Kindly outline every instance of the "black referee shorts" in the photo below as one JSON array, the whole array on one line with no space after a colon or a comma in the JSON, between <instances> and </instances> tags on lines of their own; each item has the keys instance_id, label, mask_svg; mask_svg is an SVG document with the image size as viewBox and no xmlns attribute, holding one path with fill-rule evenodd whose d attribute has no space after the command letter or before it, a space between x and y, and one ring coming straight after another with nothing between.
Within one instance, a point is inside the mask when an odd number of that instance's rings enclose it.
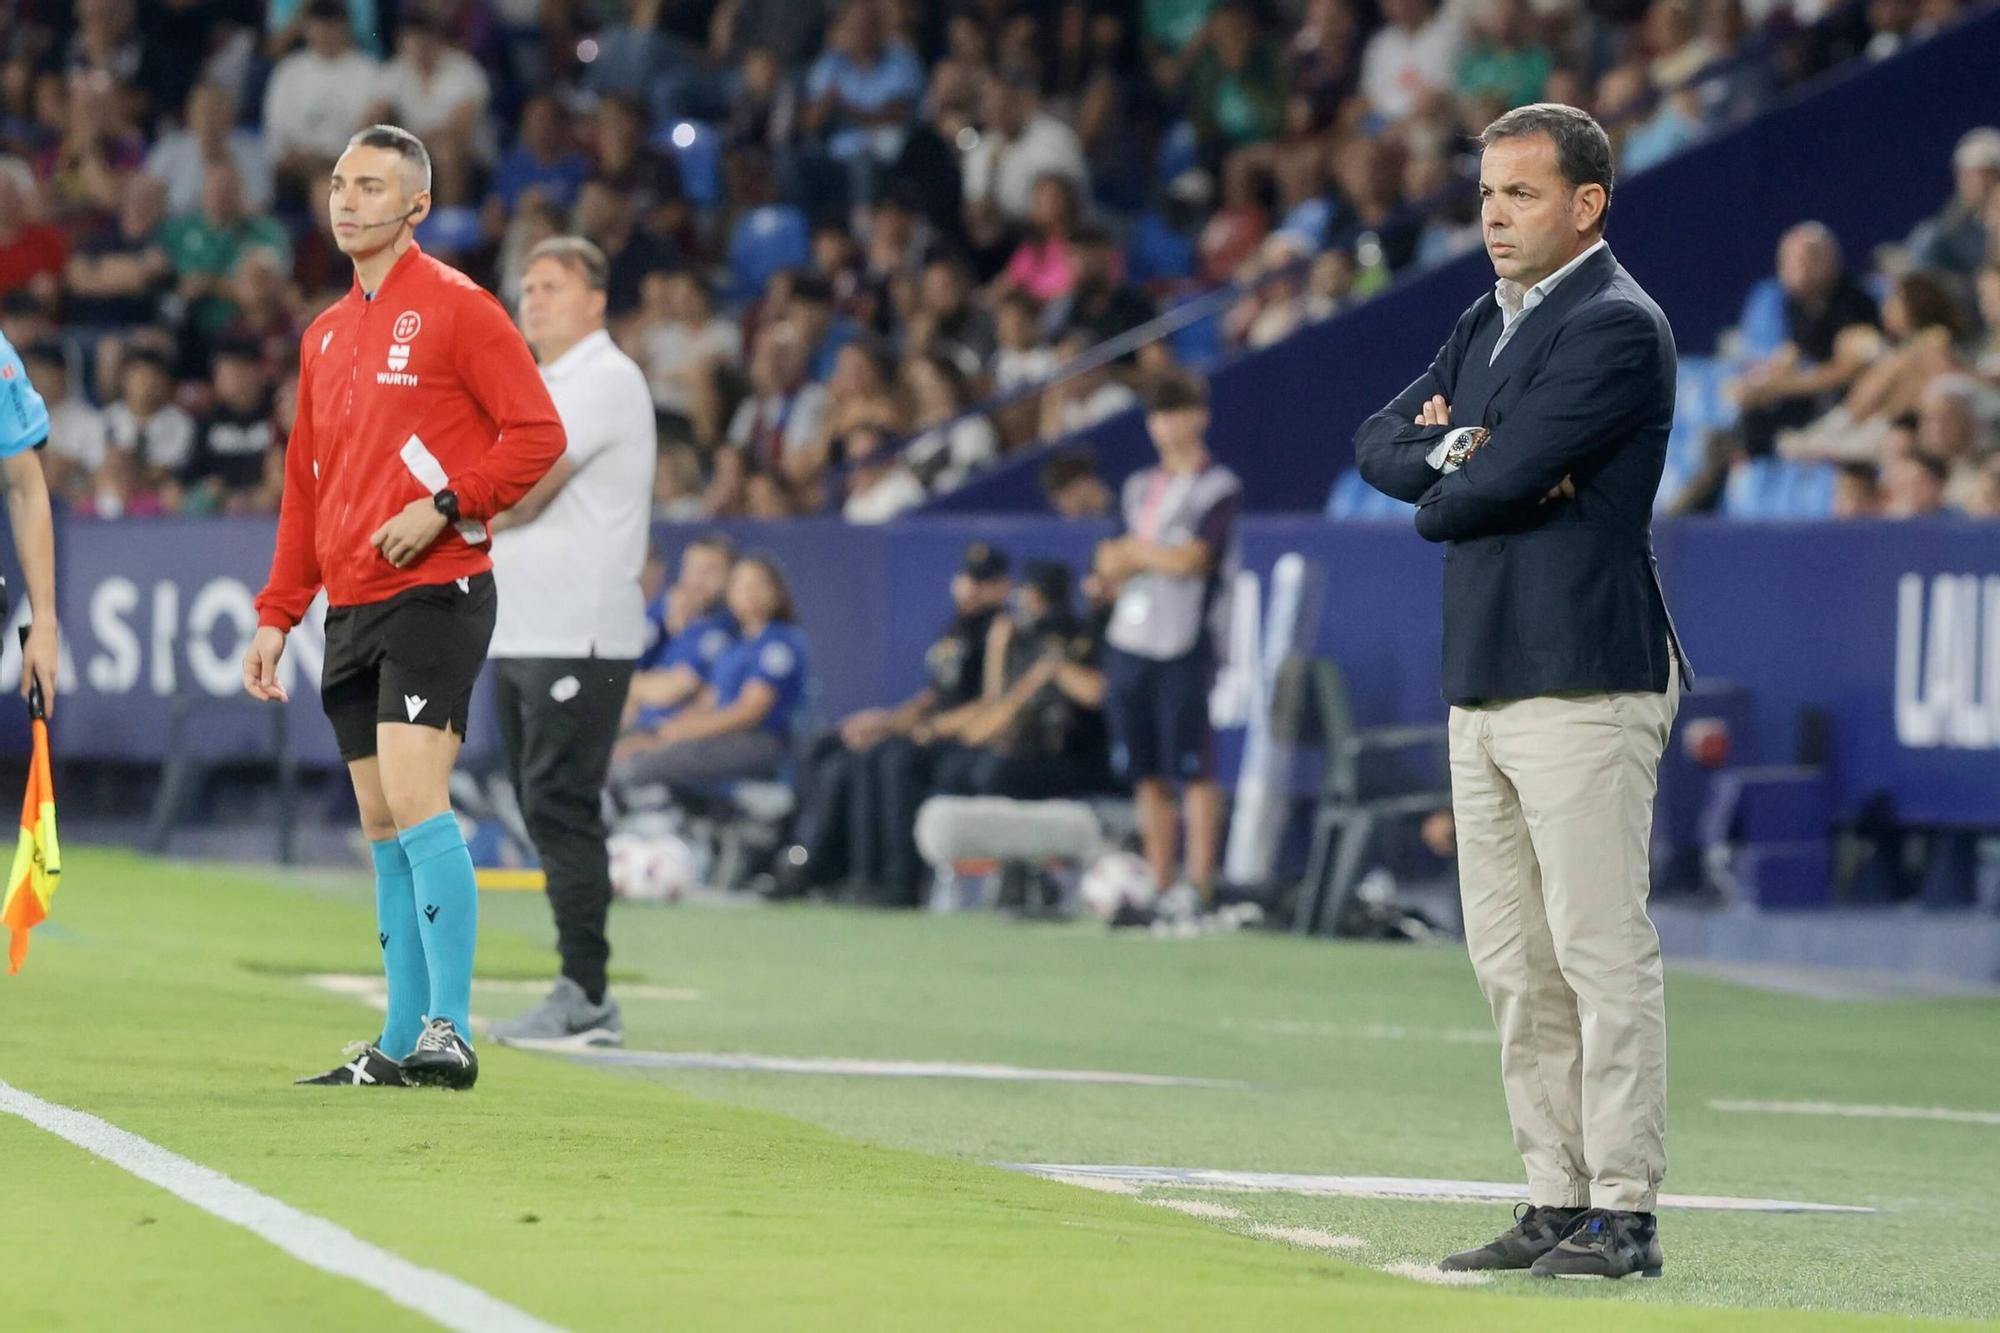
<instances>
[{"instance_id":1,"label":"black referee shorts","mask_svg":"<svg viewBox=\"0 0 2000 1333\"><path fill-rule=\"evenodd\" d=\"M382 602L329 609L325 624L326 646L321 685L322 702L345 761L367 758L377 754L377 724L385 722L414 724L466 734L472 691L485 661L496 618L497 596L491 572L459 580L409 589Z\"/></svg>"}]
</instances>

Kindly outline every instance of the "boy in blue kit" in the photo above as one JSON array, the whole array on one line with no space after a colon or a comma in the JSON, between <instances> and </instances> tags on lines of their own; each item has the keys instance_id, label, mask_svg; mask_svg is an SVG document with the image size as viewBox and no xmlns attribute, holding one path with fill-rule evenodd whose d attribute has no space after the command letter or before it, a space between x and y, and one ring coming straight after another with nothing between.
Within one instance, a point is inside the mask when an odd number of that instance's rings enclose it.
<instances>
[{"instance_id":1,"label":"boy in blue kit","mask_svg":"<svg viewBox=\"0 0 2000 1333\"><path fill-rule=\"evenodd\" d=\"M723 600L735 554L730 539L719 533L696 538L682 549L678 581L663 590L647 611L652 638L637 665L625 711L625 729L650 732L696 697L709 682L716 660L737 641L737 625Z\"/></svg>"}]
</instances>

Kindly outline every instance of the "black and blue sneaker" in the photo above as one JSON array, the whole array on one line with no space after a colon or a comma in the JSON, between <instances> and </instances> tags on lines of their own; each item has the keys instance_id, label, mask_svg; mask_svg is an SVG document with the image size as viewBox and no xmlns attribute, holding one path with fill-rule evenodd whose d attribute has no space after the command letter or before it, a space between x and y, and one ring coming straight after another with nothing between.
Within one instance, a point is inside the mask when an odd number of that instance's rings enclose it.
<instances>
[{"instance_id":1,"label":"black and blue sneaker","mask_svg":"<svg viewBox=\"0 0 2000 1333\"><path fill-rule=\"evenodd\" d=\"M472 1047L459 1033L451 1019L429 1019L414 1052L402 1062L402 1074L412 1085L441 1087L454 1090L465 1090L473 1087L478 1078L478 1061Z\"/></svg>"},{"instance_id":2,"label":"black and blue sneaker","mask_svg":"<svg viewBox=\"0 0 2000 1333\"><path fill-rule=\"evenodd\" d=\"M1663 1271L1663 1255L1653 1214L1592 1209L1578 1215L1559 1244L1535 1262L1530 1272L1536 1278L1591 1278L1620 1279L1631 1276L1659 1278Z\"/></svg>"},{"instance_id":3,"label":"black and blue sneaker","mask_svg":"<svg viewBox=\"0 0 2000 1333\"><path fill-rule=\"evenodd\" d=\"M1485 1245L1448 1256L1438 1264L1442 1270L1460 1272L1527 1270L1559 1244L1583 1209L1524 1204L1517 1206L1515 1225Z\"/></svg>"},{"instance_id":4,"label":"black and blue sneaker","mask_svg":"<svg viewBox=\"0 0 2000 1333\"><path fill-rule=\"evenodd\" d=\"M296 1085L400 1087L410 1086L400 1063L389 1057L371 1042L352 1042L345 1047L346 1063L319 1075L295 1080Z\"/></svg>"}]
</instances>

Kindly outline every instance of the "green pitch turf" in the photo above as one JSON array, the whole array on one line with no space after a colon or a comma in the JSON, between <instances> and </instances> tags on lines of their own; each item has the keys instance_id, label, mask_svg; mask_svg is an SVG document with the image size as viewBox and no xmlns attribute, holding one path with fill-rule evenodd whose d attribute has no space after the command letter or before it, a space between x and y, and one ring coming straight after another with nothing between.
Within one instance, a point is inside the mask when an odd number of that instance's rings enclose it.
<instances>
[{"instance_id":1,"label":"green pitch turf","mask_svg":"<svg viewBox=\"0 0 2000 1333\"><path fill-rule=\"evenodd\" d=\"M372 1012L300 981L303 972L371 972L376 961L366 881L212 871L75 847L55 910L20 977L0 978L0 1080L88 1112L569 1329L1467 1328L1822 1329L1918 1326L1904 1317L2000 1313L2000 1126L1909 1121L1812 1120L1710 1111L1716 1097L2000 1108L1992 1003L1813 1003L1673 977L1673 1190L1875 1205L1873 1218L1666 1213L1667 1277L1657 1283L1435 1289L1374 1272L1486 1237L1506 1219L1498 1206L1158 1193L1230 1205L1245 1216L1220 1223L990 1168L993 1160L1062 1161L1503 1180L1516 1179L1483 1014L1462 956L1449 950L1342 947L1262 936L1166 943L1064 927L807 910L618 909L618 975L701 992L700 1000L627 999L628 1048L1008 1063L1240 1080L1242 1088L1131 1087L598 1069L486 1046L475 1093L294 1089L291 1077L332 1065L343 1041L374 1033ZM0 1116L0 1223L13 1244L0 1273L0 1328L405 1328L425 1325L375 1293L314 1269L12 1116ZM544 906L531 895L486 895L481 975L539 978L551 968ZM1338 1259L1237 1234L1256 1222L1319 1228L1364 1242ZM474 1009L498 1017L531 1001L517 990L482 986Z\"/></svg>"}]
</instances>

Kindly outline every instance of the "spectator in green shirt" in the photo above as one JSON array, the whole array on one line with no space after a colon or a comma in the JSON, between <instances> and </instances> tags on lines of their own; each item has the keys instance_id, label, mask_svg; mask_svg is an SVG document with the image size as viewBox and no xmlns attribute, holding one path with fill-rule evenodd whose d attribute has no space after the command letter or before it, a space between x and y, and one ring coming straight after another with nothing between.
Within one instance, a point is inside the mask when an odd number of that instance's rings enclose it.
<instances>
[{"instance_id":1,"label":"spectator in green shirt","mask_svg":"<svg viewBox=\"0 0 2000 1333\"><path fill-rule=\"evenodd\" d=\"M1464 96L1492 93L1505 98L1508 109L1542 100L1543 89L1555 64L1551 50L1536 39L1533 16L1527 0L1495 0L1478 23L1478 40L1460 68L1458 90Z\"/></svg>"},{"instance_id":2,"label":"spectator in green shirt","mask_svg":"<svg viewBox=\"0 0 2000 1333\"><path fill-rule=\"evenodd\" d=\"M213 162L205 170L200 211L172 217L162 228L161 243L169 256L177 282L176 295L187 304L190 318L201 333L213 333L229 322L235 313L226 295L226 282L244 252L261 246L277 251L289 269L291 248L287 233L273 217L249 215L244 206L242 182L234 165L226 160Z\"/></svg>"}]
</instances>

